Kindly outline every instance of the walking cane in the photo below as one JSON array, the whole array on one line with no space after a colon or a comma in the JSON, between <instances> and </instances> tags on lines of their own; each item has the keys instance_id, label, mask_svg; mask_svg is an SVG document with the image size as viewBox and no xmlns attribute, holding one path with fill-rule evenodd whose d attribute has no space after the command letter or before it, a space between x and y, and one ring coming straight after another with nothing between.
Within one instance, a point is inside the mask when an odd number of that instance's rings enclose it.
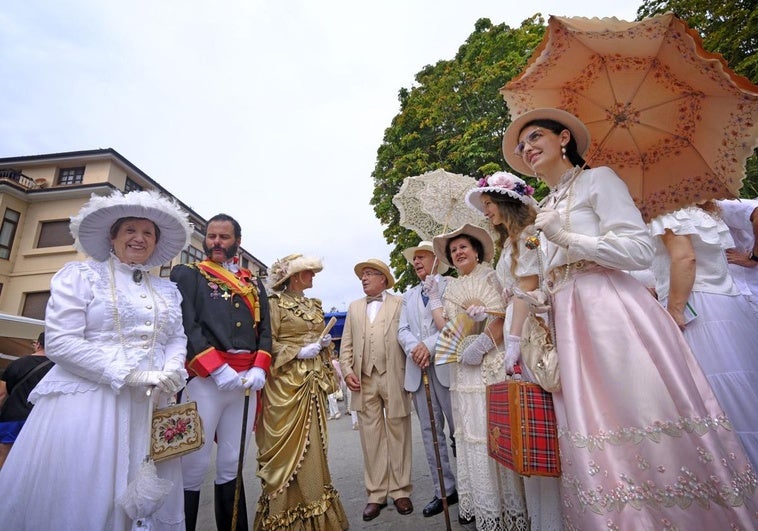
<instances>
[{"instance_id":1,"label":"walking cane","mask_svg":"<svg viewBox=\"0 0 758 531\"><path fill-rule=\"evenodd\" d=\"M430 420L432 436L437 466L437 471L439 480L441 496L445 518L446 530L451 531L451 526L443 473L436 426L431 398L431 393L427 369L422 369L422 377L425 389Z\"/></svg>"},{"instance_id":2,"label":"walking cane","mask_svg":"<svg viewBox=\"0 0 758 531\"><path fill-rule=\"evenodd\" d=\"M238 507L241 494L242 484L242 476L246 437L246 429L250 397L250 389L249 387L245 389L241 436L237 473L235 486L234 501L231 524L231 531L236 531L238 516Z\"/></svg>"}]
</instances>

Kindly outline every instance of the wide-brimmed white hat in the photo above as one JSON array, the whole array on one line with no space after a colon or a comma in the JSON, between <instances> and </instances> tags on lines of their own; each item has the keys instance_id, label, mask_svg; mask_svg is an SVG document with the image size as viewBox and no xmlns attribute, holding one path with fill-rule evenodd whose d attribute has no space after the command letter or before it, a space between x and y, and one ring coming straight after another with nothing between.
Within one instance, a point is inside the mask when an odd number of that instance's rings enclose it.
<instances>
[{"instance_id":1,"label":"wide-brimmed white hat","mask_svg":"<svg viewBox=\"0 0 758 531\"><path fill-rule=\"evenodd\" d=\"M419 251L427 251L435 254L432 242L428 241L422 241L416 246L410 247L405 249L402 254L410 264L413 264L414 254ZM437 272L440 274L443 274L448 271L449 268L447 264L438 261L438 268Z\"/></svg>"},{"instance_id":2,"label":"wide-brimmed white hat","mask_svg":"<svg viewBox=\"0 0 758 531\"><path fill-rule=\"evenodd\" d=\"M317 273L323 270L323 266L320 259L313 257L307 257L300 254L291 254L274 262L268 271L268 279L269 285L273 290L282 289L284 282L293 275L302 271L313 271Z\"/></svg>"},{"instance_id":3,"label":"wide-brimmed white hat","mask_svg":"<svg viewBox=\"0 0 758 531\"><path fill-rule=\"evenodd\" d=\"M440 261L450 266L454 265L448 262L446 250L449 241L459 236L464 235L471 237L477 240L482 244L484 251L484 257L479 257L481 261L490 262L494 256L494 244L492 239L488 232L483 228L467 223L453 231L440 235L434 237L433 242L434 251Z\"/></svg>"},{"instance_id":4,"label":"wide-brimmed white hat","mask_svg":"<svg viewBox=\"0 0 758 531\"><path fill-rule=\"evenodd\" d=\"M387 281L387 288L389 289L394 286L395 281L387 265L379 259L371 258L364 262L360 262L354 266L354 271L357 277L360 279L365 268L371 268L380 271L385 277Z\"/></svg>"},{"instance_id":5,"label":"wide-brimmed white hat","mask_svg":"<svg viewBox=\"0 0 758 531\"><path fill-rule=\"evenodd\" d=\"M74 239L75 248L98 261L106 261L112 248L110 230L116 221L122 218L143 218L152 221L158 228L160 232L154 251L142 266L149 268L168 263L188 245L193 228L186 214L176 202L153 191L135 191L124 194L115 190L111 195L105 196L92 195L90 199L70 221L70 231Z\"/></svg>"},{"instance_id":6,"label":"wide-brimmed white hat","mask_svg":"<svg viewBox=\"0 0 758 531\"><path fill-rule=\"evenodd\" d=\"M578 154L583 157L590 143L590 134L584 123L571 113L557 108L537 108L520 115L513 120L506 130L502 142L502 147L504 158L512 168L525 175L534 175L534 170L525 163L522 157L516 154L515 150L519 142L518 138L522 130L527 124L536 120L551 120L559 123L569 130L576 142Z\"/></svg>"},{"instance_id":7,"label":"wide-brimmed white hat","mask_svg":"<svg viewBox=\"0 0 758 531\"><path fill-rule=\"evenodd\" d=\"M537 206L537 203L532 196L534 192L534 188L530 186L521 178L507 172L501 171L482 179L478 183L478 187L468 191L465 200L470 207L483 213L484 209L482 201L482 194L489 192L505 195L514 200L530 206Z\"/></svg>"}]
</instances>

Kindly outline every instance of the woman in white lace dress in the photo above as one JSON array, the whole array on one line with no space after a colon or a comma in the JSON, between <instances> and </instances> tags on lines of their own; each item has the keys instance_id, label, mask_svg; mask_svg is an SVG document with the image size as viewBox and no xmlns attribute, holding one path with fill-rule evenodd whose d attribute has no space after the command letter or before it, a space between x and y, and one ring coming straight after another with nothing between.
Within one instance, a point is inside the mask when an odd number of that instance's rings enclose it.
<instances>
[{"instance_id":1,"label":"woman in white lace dress","mask_svg":"<svg viewBox=\"0 0 758 531\"><path fill-rule=\"evenodd\" d=\"M718 209L712 201L700 206L692 206L653 219L649 226L655 242L653 269L656 280L656 292L660 301L683 330L686 339L747 452L754 469L758 469L758 416L755 412L758 398L758 325L747 301L739 291L732 279L724 250L735 246L728 228L718 216Z\"/></svg>"},{"instance_id":2,"label":"woman in white lace dress","mask_svg":"<svg viewBox=\"0 0 758 531\"><path fill-rule=\"evenodd\" d=\"M185 529L180 459L171 459L156 465L158 477L167 481L164 502L154 514L136 514L147 518L133 520L124 509L122 495L140 474L149 439L147 389L153 389L161 403L184 386L186 349L178 289L171 281L149 274L149 269L169 262L187 245L192 227L178 206L152 192L137 192L92 198L72 220L71 229L77 248L93 258L67 264L53 276L46 314L46 355L56 363L30 395L35 405L0 474L0 528L17 531L64 530L119 530L143 529L181 531Z\"/></svg>"},{"instance_id":3,"label":"woman in white lace dress","mask_svg":"<svg viewBox=\"0 0 758 531\"><path fill-rule=\"evenodd\" d=\"M496 268L498 278L504 289L504 301L508 308L503 330L506 347L504 366L506 373L511 374L514 366L520 359L520 337L529 309L525 300L511 296L515 288L527 293L538 288L539 248L526 246L527 237L535 235L533 225L537 212L537 205L532 196L535 190L520 178L505 172L498 172L479 181L478 186L467 193L466 202L470 207L483 213L498 233L499 238L496 244L501 251ZM562 529L558 478L533 476L523 478L530 529L534 531L558 531ZM522 378L529 380L528 371L522 366Z\"/></svg>"},{"instance_id":4,"label":"woman in white lace dress","mask_svg":"<svg viewBox=\"0 0 758 531\"><path fill-rule=\"evenodd\" d=\"M444 308L447 320L452 320L461 315L471 323L466 309L473 311L471 317L480 321L473 324L473 340L461 350L458 362L451 367L451 391L457 451L457 466L459 505L459 522L463 524L475 521L477 530L494 531L528 528L522 477L501 466L488 456L487 439L486 386L506 379L502 347L503 317L490 317L476 309L484 306L490 309L503 309L500 284L489 262L493 259L494 246L491 238L484 229L467 224L454 231L435 237L433 243L435 254L440 261L457 269L458 278L450 278L444 293Z\"/></svg>"}]
</instances>

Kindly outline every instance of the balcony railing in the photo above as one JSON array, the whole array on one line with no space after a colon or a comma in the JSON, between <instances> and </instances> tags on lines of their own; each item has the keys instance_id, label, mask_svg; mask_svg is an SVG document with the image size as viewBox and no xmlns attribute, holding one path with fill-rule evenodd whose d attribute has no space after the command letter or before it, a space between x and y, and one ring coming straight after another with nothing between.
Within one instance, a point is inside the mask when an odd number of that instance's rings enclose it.
<instances>
[{"instance_id":1,"label":"balcony railing","mask_svg":"<svg viewBox=\"0 0 758 531\"><path fill-rule=\"evenodd\" d=\"M24 175L20 170L6 169L0 169L0 182L5 180L17 183L27 189L38 189L42 187L32 179Z\"/></svg>"}]
</instances>

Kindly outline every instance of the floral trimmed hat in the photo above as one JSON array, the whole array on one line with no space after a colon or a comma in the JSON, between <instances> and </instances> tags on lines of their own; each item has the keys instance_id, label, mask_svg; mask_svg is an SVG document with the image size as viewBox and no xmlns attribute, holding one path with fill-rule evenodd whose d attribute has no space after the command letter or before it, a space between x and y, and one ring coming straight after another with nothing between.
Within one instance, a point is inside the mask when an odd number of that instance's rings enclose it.
<instances>
[{"instance_id":1,"label":"floral trimmed hat","mask_svg":"<svg viewBox=\"0 0 758 531\"><path fill-rule=\"evenodd\" d=\"M317 273L323 270L323 266L321 260L317 258L304 256L301 254L291 254L274 262L268 271L268 277L269 287L275 291L279 291L283 289L283 283L293 275L302 271L313 271Z\"/></svg>"},{"instance_id":2,"label":"floral trimmed hat","mask_svg":"<svg viewBox=\"0 0 758 531\"><path fill-rule=\"evenodd\" d=\"M501 171L479 180L476 188L474 188L468 191L465 199L466 203L473 209L484 212L484 207L482 203L482 195L486 192L497 193L505 195L528 206L537 206L537 202L533 199L534 188L529 185L521 178L507 172Z\"/></svg>"}]
</instances>

